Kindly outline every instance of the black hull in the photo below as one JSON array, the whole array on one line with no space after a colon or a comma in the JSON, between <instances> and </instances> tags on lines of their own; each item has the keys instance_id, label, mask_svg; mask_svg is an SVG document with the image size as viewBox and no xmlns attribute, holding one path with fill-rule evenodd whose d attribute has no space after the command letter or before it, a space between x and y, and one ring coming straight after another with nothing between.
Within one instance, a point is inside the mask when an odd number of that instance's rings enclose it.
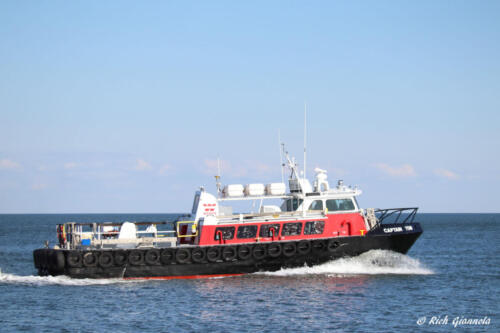
<instances>
[{"instance_id":1,"label":"black hull","mask_svg":"<svg viewBox=\"0 0 500 333\"><path fill-rule=\"evenodd\" d=\"M318 265L342 257L352 257L374 249L390 250L404 254L408 251L423 231L418 223L411 223L403 231L391 230L392 226L401 229L401 225L383 225L363 236L340 237L320 239L308 241L287 241L268 243L243 244L238 246L226 245L203 247L190 246L165 249L91 250L38 249L34 251L34 263L40 275L65 275L75 278L183 278L244 274L260 271L274 271L284 268Z\"/></svg>"}]
</instances>

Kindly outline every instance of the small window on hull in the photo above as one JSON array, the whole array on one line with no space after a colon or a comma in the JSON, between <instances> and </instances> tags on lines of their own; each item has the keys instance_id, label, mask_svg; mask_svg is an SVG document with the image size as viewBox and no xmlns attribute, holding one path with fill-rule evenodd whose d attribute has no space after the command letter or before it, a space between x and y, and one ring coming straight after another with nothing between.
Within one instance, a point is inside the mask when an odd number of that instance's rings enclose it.
<instances>
[{"instance_id":1,"label":"small window on hull","mask_svg":"<svg viewBox=\"0 0 500 333\"><path fill-rule=\"evenodd\" d=\"M278 224L269 224L267 225L262 225L260 228L259 236L262 237L272 237L273 235L271 229L274 229L274 235L277 236L279 235L280 227L280 225Z\"/></svg>"},{"instance_id":2,"label":"small window on hull","mask_svg":"<svg viewBox=\"0 0 500 333\"><path fill-rule=\"evenodd\" d=\"M238 229L237 234L237 238L242 239L255 238L257 233L257 227L256 225L253 225L249 226L239 226Z\"/></svg>"},{"instance_id":3,"label":"small window on hull","mask_svg":"<svg viewBox=\"0 0 500 333\"><path fill-rule=\"evenodd\" d=\"M326 201L326 204L328 211L347 211L354 210L355 208L353 201L350 199L331 199Z\"/></svg>"},{"instance_id":4,"label":"small window on hull","mask_svg":"<svg viewBox=\"0 0 500 333\"><path fill-rule=\"evenodd\" d=\"M285 223L283 226L282 232L281 235L284 236L300 235L302 230L302 223L298 222L300 223Z\"/></svg>"},{"instance_id":5,"label":"small window on hull","mask_svg":"<svg viewBox=\"0 0 500 333\"><path fill-rule=\"evenodd\" d=\"M323 221L309 221L311 222L306 222L304 230L304 235L321 234L322 234L324 230L325 222Z\"/></svg>"},{"instance_id":6,"label":"small window on hull","mask_svg":"<svg viewBox=\"0 0 500 333\"><path fill-rule=\"evenodd\" d=\"M214 240L220 240L220 235L222 232L222 238L225 240L230 240L234 238L235 231L235 227L218 227L220 228L216 228L214 238Z\"/></svg>"}]
</instances>

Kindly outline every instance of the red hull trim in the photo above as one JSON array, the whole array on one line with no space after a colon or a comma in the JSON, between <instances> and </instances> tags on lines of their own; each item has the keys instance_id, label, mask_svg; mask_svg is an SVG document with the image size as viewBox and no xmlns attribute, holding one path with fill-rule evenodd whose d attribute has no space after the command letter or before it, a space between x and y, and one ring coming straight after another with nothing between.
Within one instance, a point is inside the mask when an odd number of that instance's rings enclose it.
<instances>
[{"instance_id":1,"label":"red hull trim","mask_svg":"<svg viewBox=\"0 0 500 333\"><path fill-rule=\"evenodd\" d=\"M240 276L245 274L239 273L237 274L222 274L204 275L200 275L178 276L171 276L149 277L131 277L123 278L126 280L162 280L183 279L199 279L210 278L221 277Z\"/></svg>"}]
</instances>

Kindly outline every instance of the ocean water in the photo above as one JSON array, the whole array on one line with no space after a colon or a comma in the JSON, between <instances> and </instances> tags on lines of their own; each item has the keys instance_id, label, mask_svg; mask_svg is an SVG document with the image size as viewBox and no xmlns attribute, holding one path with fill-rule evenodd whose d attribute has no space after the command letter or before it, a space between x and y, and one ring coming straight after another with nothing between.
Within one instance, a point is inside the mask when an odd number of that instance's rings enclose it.
<instances>
[{"instance_id":1,"label":"ocean water","mask_svg":"<svg viewBox=\"0 0 500 333\"><path fill-rule=\"evenodd\" d=\"M55 224L70 221L156 221L173 220L176 216L167 214L137 215L0 215L0 332L174 332L295 331L325 332L330 331L361 332L441 331L500 332L500 244L498 237L500 230L500 214L419 214L416 219L423 224L424 233L406 256L388 251L372 251L353 258L343 258L320 266L287 269L276 272L263 272L237 277L190 280L144 281L100 280L77 280L64 277L38 277L33 265L32 250L42 246L45 239L55 242Z\"/></svg>"}]
</instances>

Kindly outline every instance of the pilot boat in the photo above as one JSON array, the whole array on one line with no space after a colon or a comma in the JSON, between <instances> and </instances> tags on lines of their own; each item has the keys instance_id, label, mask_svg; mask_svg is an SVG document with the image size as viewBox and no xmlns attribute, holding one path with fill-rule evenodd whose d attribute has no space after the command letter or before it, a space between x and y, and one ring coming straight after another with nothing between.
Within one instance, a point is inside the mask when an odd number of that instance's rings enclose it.
<instances>
[{"instance_id":1,"label":"pilot boat","mask_svg":"<svg viewBox=\"0 0 500 333\"><path fill-rule=\"evenodd\" d=\"M347 187L340 179L335 186L330 186L326 170L316 168L313 185L298 169L297 163L285 153L286 162L281 165L289 169L288 189L284 182L265 184L234 184L222 186L220 174L216 176L217 194L208 193L202 186L195 194L191 213L183 216L172 222L81 223L71 222L57 225L57 244L50 248L47 241L45 247L34 251L34 263L39 275L64 275L75 278L166 279L215 277L246 274L261 271L274 271L286 268L317 265L342 257L356 256L373 249L390 250L401 253L406 253L422 233L422 228L415 220L418 208L362 209L358 204L357 198L362 192L356 187ZM254 203L252 211L245 213L233 213L232 204L245 201Z\"/></svg>"}]
</instances>

